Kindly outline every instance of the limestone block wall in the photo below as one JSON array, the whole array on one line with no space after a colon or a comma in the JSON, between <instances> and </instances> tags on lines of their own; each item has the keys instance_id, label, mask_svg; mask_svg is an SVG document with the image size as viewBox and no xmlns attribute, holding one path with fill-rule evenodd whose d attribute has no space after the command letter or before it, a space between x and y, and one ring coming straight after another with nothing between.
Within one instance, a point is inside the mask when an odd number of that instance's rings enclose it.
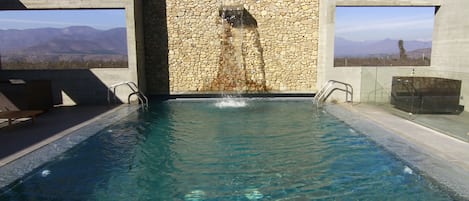
<instances>
[{"instance_id":1,"label":"limestone block wall","mask_svg":"<svg viewBox=\"0 0 469 201\"><path fill-rule=\"evenodd\" d=\"M209 0L205 1L189 0L182 1L176 0L166 0L165 11L167 31L167 66L169 81L168 91L173 94L182 93L206 93L222 91L265 92L311 92L316 91L316 76L319 21L319 0L255 0L235 1ZM151 46L153 37L151 30L145 30L146 71L155 74L164 70L165 66L155 67L149 61L158 56L149 54L149 49L161 49L156 43ZM150 93L158 93L166 89L150 84L156 82L153 76L147 75L147 87ZM144 11L144 21L145 27L153 21ZM165 65L156 61L153 64Z\"/></svg>"}]
</instances>

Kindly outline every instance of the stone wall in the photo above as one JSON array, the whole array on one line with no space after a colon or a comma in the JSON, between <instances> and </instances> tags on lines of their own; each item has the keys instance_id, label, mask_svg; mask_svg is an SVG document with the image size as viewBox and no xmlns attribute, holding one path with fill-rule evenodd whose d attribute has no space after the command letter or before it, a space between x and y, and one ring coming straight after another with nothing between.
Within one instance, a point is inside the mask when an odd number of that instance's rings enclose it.
<instances>
[{"instance_id":1,"label":"stone wall","mask_svg":"<svg viewBox=\"0 0 469 201\"><path fill-rule=\"evenodd\" d=\"M145 50L147 89L150 94L161 94L169 90L170 94L187 93L207 93L223 91L264 92L311 92L316 90L316 75L319 20L319 0L249 0L235 2L231 1L211 0L204 1L190 0L183 1L175 0L167 0L164 5L159 0L144 1ZM166 75L169 79L169 83L160 83ZM166 22L160 21L166 16Z\"/></svg>"}]
</instances>

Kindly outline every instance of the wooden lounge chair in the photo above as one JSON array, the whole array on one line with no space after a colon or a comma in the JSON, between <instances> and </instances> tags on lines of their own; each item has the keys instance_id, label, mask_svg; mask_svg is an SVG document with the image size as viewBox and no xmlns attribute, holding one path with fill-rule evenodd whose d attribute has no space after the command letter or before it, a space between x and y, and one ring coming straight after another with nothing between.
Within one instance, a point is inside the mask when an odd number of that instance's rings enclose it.
<instances>
[{"instance_id":1,"label":"wooden lounge chair","mask_svg":"<svg viewBox=\"0 0 469 201\"><path fill-rule=\"evenodd\" d=\"M19 110L17 111L1 111L0 114L0 119L8 119L8 126L10 126L12 124L13 120L21 118L31 118L33 123L35 122L35 119L36 115L37 115L43 112L44 111L38 110Z\"/></svg>"}]
</instances>

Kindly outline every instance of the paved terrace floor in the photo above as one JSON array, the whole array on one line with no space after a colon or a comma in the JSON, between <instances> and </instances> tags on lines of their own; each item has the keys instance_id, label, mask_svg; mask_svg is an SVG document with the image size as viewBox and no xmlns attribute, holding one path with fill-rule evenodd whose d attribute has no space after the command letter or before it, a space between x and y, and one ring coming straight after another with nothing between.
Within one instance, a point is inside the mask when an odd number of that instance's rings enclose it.
<instances>
[{"instance_id":1,"label":"paved terrace floor","mask_svg":"<svg viewBox=\"0 0 469 201\"><path fill-rule=\"evenodd\" d=\"M389 108L380 106L363 104L349 105L330 105L326 107L327 111L331 113L360 132L368 136L379 145L390 151L405 162L409 166L418 170L425 176L432 180L435 180L448 190L454 193L455 197L465 200L469 200L469 143L435 130L416 123L415 118L421 118L420 120L427 123L434 123L432 127L436 127L441 129L452 130L451 126L457 126L462 129L467 128L468 120L466 122L467 114L455 116L441 115L426 115L418 117L414 117L410 120L394 114Z\"/></svg>"},{"instance_id":2,"label":"paved terrace floor","mask_svg":"<svg viewBox=\"0 0 469 201\"><path fill-rule=\"evenodd\" d=\"M433 129L445 134L456 138L469 143L469 112L464 112L457 114L410 114L401 110L395 108L389 104L381 104L379 105L375 105L381 108L390 113L416 123Z\"/></svg>"}]
</instances>

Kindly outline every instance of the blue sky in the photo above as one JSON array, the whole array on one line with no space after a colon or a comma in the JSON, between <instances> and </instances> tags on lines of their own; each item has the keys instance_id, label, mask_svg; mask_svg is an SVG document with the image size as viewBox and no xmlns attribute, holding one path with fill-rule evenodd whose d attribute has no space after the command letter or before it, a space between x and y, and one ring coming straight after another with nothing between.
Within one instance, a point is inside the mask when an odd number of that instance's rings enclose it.
<instances>
[{"instance_id":1,"label":"blue sky","mask_svg":"<svg viewBox=\"0 0 469 201\"><path fill-rule=\"evenodd\" d=\"M336 22L335 33L337 37L341 37L350 40L360 41L367 40L397 39L412 40L431 41L434 21L434 7L336 7Z\"/></svg>"},{"instance_id":2,"label":"blue sky","mask_svg":"<svg viewBox=\"0 0 469 201\"><path fill-rule=\"evenodd\" d=\"M335 32L336 36L358 41L369 40L381 40L387 38L393 39L416 40L430 41L432 37L434 11L434 7L336 7L336 26ZM121 9L100 9L98 10L39 10L17 11L0 11L0 29L23 29L47 27L61 28L71 26L85 25L104 30L117 27L125 27L125 10Z\"/></svg>"},{"instance_id":3,"label":"blue sky","mask_svg":"<svg viewBox=\"0 0 469 201\"><path fill-rule=\"evenodd\" d=\"M98 10L39 10L17 11L0 11L0 29L24 29L48 27L59 28L74 26L80 26L84 25L93 27L97 29L105 30L118 27L125 27L125 9L100 9Z\"/></svg>"}]
</instances>

